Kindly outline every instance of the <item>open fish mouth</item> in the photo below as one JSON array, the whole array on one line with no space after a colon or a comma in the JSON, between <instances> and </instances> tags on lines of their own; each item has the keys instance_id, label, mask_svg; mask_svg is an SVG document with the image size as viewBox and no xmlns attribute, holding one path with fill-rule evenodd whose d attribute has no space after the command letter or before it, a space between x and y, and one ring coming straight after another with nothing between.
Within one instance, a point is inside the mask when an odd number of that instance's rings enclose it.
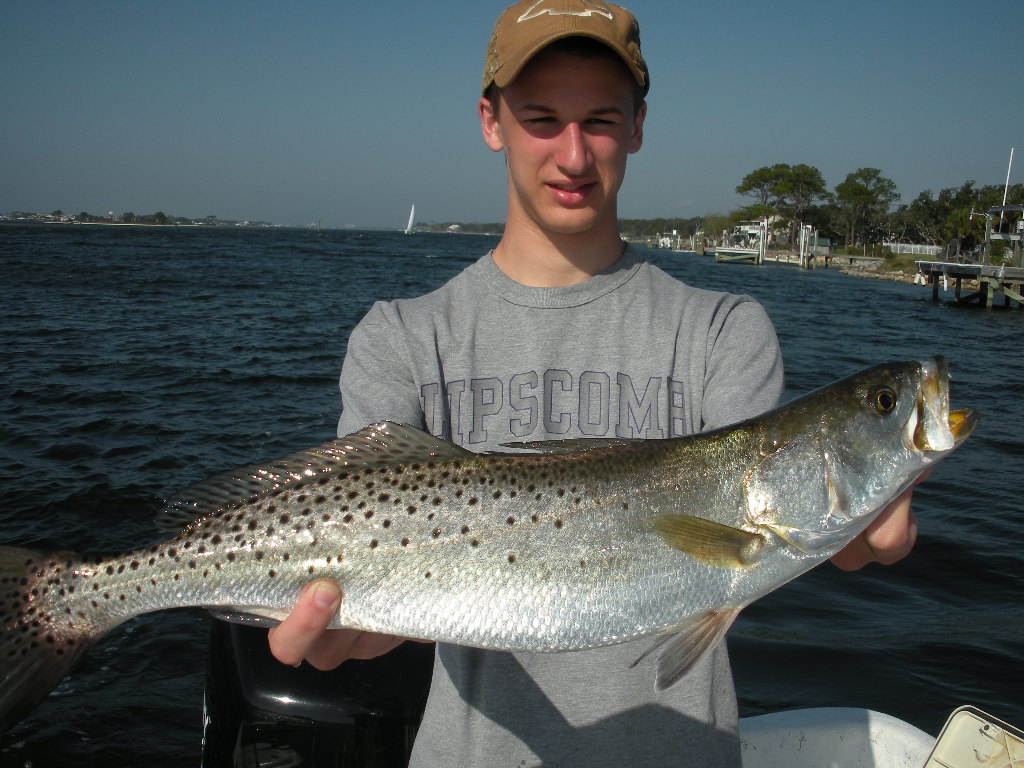
<instances>
[{"instance_id":1,"label":"open fish mouth","mask_svg":"<svg viewBox=\"0 0 1024 768\"><path fill-rule=\"evenodd\" d=\"M921 382L916 401L916 407L907 424L904 434L904 442L907 448L926 453L947 452L955 448L972 433L980 418L979 414L973 409L968 408L951 411L949 407L949 381L948 364L944 357L934 357L921 363Z\"/></svg>"}]
</instances>

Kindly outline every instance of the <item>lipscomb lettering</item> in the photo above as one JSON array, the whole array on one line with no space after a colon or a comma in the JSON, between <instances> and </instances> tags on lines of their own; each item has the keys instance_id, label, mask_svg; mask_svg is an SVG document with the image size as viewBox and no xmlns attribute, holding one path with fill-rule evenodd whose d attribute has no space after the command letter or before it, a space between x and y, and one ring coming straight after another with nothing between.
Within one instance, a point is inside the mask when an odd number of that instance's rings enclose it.
<instances>
[{"instance_id":1,"label":"lipscomb lettering","mask_svg":"<svg viewBox=\"0 0 1024 768\"><path fill-rule=\"evenodd\" d=\"M466 446L506 441L566 437L607 437L656 439L684 435L688 432L684 406L683 384L670 378L656 377L637 379L628 374L593 371L572 372L558 369L531 371L516 374L508 378L484 377L423 384L419 390L426 428L432 433Z\"/></svg>"},{"instance_id":2,"label":"lipscomb lettering","mask_svg":"<svg viewBox=\"0 0 1024 768\"><path fill-rule=\"evenodd\" d=\"M545 14L556 16L562 16L566 15L588 17L597 14L613 20L614 15L610 8L600 3L581 0L581 5L585 6L582 10L571 11L542 7L548 4L548 0L539 0L525 11L518 19L519 23L532 19Z\"/></svg>"}]
</instances>

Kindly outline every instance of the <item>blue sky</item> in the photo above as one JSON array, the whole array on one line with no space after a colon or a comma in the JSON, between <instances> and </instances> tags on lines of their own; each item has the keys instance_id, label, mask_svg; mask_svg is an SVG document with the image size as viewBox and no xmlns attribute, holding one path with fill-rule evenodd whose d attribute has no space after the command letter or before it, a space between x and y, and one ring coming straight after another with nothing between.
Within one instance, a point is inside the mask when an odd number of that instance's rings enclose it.
<instances>
[{"instance_id":1,"label":"blue sky","mask_svg":"<svg viewBox=\"0 0 1024 768\"><path fill-rule=\"evenodd\" d=\"M413 202L420 221L497 221L505 218L503 162L483 146L475 111L486 39L504 3L463 0L447 2L152 2L56 0L44 3L4 3L0 9L0 211L153 212L304 224L320 220L323 226L402 227ZM632 159L619 206L622 217L694 216L731 210L747 202L733 191L745 174L766 164L805 163L819 168L831 189L858 167L876 167L895 182L904 200L974 179L980 184L1003 184L1011 146L1016 148L1012 182L1024 181L1024 97L1019 70L1024 43L1024 14L1019 0L700 2L636 0L628 5L640 20L644 52L653 73L644 148Z\"/></svg>"}]
</instances>

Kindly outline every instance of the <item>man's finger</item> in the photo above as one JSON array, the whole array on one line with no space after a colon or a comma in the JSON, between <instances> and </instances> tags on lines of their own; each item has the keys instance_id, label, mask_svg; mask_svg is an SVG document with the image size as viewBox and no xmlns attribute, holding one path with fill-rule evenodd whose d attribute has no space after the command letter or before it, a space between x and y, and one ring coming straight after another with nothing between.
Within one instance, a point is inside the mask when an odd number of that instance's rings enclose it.
<instances>
[{"instance_id":1,"label":"man's finger","mask_svg":"<svg viewBox=\"0 0 1024 768\"><path fill-rule=\"evenodd\" d=\"M269 634L269 641L272 655L284 664L298 665L305 659L321 637L324 631L338 611L343 596L337 584L328 580L320 580L309 585L303 592L294 610L281 624L271 630Z\"/></svg>"}]
</instances>

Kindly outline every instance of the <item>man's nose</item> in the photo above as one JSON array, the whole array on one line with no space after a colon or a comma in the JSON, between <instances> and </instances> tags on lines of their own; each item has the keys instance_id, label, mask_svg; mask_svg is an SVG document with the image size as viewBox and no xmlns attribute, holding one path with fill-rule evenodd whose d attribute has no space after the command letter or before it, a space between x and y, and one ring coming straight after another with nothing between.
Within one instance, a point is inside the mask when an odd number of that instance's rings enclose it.
<instances>
[{"instance_id":1,"label":"man's nose","mask_svg":"<svg viewBox=\"0 0 1024 768\"><path fill-rule=\"evenodd\" d=\"M566 125L559 138L559 146L556 161L560 169L568 174L577 175L582 174L590 165L590 155L585 135L579 123L573 122Z\"/></svg>"}]
</instances>

